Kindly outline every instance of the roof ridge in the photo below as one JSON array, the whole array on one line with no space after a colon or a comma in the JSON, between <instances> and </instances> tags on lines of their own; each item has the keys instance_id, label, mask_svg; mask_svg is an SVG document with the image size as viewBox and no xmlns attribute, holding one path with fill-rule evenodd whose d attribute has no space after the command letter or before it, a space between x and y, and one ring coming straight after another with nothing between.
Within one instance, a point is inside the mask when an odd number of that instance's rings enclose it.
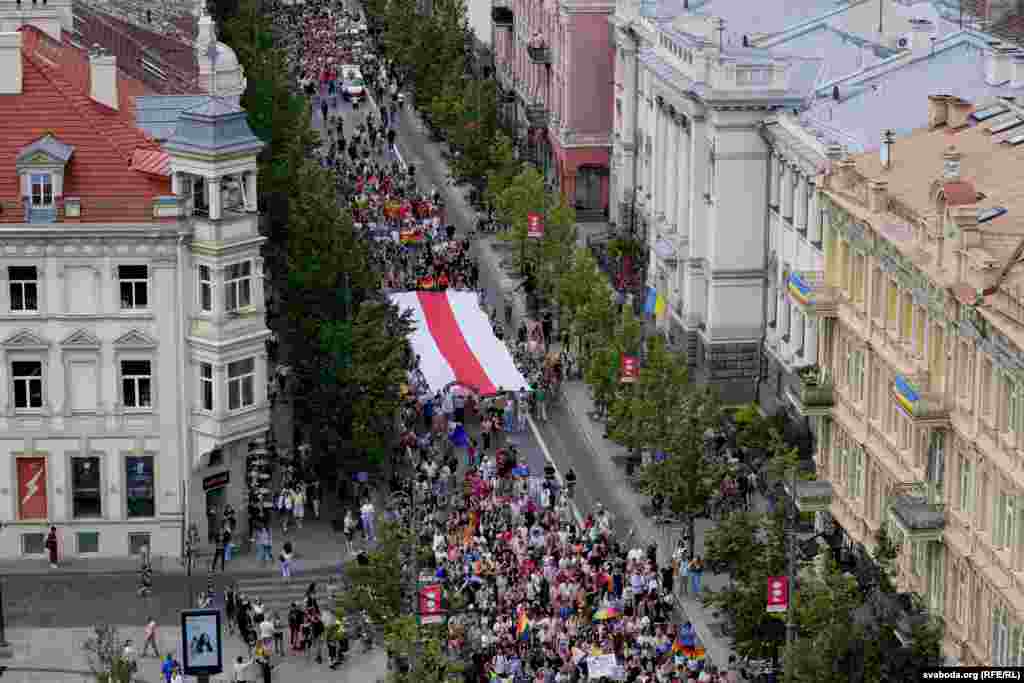
<instances>
[{"instance_id":1,"label":"roof ridge","mask_svg":"<svg viewBox=\"0 0 1024 683\"><path fill-rule=\"evenodd\" d=\"M61 94L70 107L90 122L96 134L100 135L119 156L130 162L132 151L141 146L140 143L149 143L149 138L133 124L128 124L119 114L107 120L100 119L92 105L93 101L88 94L81 91L62 76L60 68L52 68L36 55L34 51L24 50L23 55ZM136 139L133 149L126 151L111 133L111 128L118 126L131 132ZM78 49L61 43L57 45L61 49ZM81 98L86 98L89 104L83 106ZM36 44L44 36L36 35ZM121 81L121 74L119 70L115 76ZM34 27L22 27L30 28L34 31L39 31Z\"/></svg>"}]
</instances>

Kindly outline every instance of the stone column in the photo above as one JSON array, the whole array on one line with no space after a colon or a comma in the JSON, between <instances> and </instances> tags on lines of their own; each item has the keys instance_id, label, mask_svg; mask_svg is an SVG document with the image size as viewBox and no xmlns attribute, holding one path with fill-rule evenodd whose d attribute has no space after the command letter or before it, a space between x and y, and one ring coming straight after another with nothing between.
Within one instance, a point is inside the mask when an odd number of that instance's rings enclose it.
<instances>
[{"instance_id":1,"label":"stone column","mask_svg":"<svg viewBox=\"0 0 1024 683\"><path fill-rule=\"evenodd\" d=\"M794 227L798 230L807 230L807 217L806 213L807 207L807 177L802 173L796 172L796 184L794 190L794 198L793 217Z\"/></svg>"},{"instance_id":2,"label":"stone column","mask_svg":"<svg viewBox=\"0 0 1024 683\"><path fill-rule=\"evenodd\" d=\"M180 197L182 192L182 174L179 172L175 172L171 174L172 190L172 194Z\"/></svg>"},{"instance_id":3,"label":"stone column","mask_svg":"<svg viewBox=\"0 0 1024 683\"><path fill-rule=\"evenodd\" d=\"M794 173L794 169L789 163L785 163L783 170L781 193L781 214L783 218L793 219L793 199L794 189L793 185Z\"/></svg>"},{"instance_id":4,"label":"stone column","mask_svg":"<svg viewBox=\"0 0 1024 683\"><path fill-rule=\"evenodd\" d=\"M222 420L226 418L228 413L227 363L213 363L214 379L214 414L218 420Z\"/></svg>"},{"instance_id":5,"label":"stone column","mask_svg":"<svg viewBox=\"0 0 1024 683\"><path fill-rule=\"evenodd\" d=\"M674 108L669 108L666 125L668 135L665 144L665 153L668 158L664 175L666 188L665 193L665 206L664 210L666 225L674 222L677 200L678 189L676 185L676 178L678 170L678 152L677 147L679 139L678 129Z\"/></svg>"},{"instance_id":6,"label":"stone column","mask_svg":"<svg viewBox=\"0 0 1024 683\"><path fill-rule=\"evenodd\" d=\"M221 177L217 177L209 178L206 185L208 197L209 217L212 220L219 220L221 216L222 197L221 192Z\"/></svg>"},{"instance_id":7,"label":"stone column","mask_svg":"<svg viewBox=\"0 0 1024 683\"><path fill-rule=\"evenodd\" d=\"M808 239L813 243L821 244L823 228L821 221L818 192L815 184L811 182L808 186Z\"/></svg>"},{"instance_id":8,"label":"stone column","mask_svg":"<svg viewBox=\"0 0 1024 683\"><path fill-rule=\"evenodd\" d=\"M257 181L257 173L254 171L249 171L244 175L246 208L247 212L258 212Z\"/></svg>"},{"instance_id":9,"label":"stone column","mask_svg":"<svg viewBox=\"0 0 1024 683\"><path fill-rule=\"evenodd\" d=\"M768 202L770 206L778 207L779 198L778 155L774 150L769 150L769 159L768 170L770 184L769 189L769 197Z\"/></svg>"},{"instance_id":10,"label":"stone column","mask_svg":"<svg viewBox=\"0 0 1024 683\"><path fill-rule=\"evenodd\" d=\"M690 151L688 121L681 113L677 118L679 142L676 147L678 169L676 175L675 189L677 194L677 205L675 221L677 227L676 232L682 236L688 235L689 221L689 204L691 199L690 168L689 157Z\"/></svg>"}]
</instances>

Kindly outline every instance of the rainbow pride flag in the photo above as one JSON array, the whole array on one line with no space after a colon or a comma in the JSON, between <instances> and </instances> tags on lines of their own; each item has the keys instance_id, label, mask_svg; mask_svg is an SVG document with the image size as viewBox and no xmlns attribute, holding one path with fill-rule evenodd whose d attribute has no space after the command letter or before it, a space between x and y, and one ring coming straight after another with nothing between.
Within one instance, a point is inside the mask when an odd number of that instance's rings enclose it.
<instances>
[{"instance_id":1,"label":"rainbow pride flag","mask_svg":"<svg viewBox=\"0 0 1024 683\"><path fill-rule=\"evenodd\" d=\"M516 626L516 639L525 640L529 638L530 623L528 619L525 611L521 611Z\"/></svg>"}]
</instances>

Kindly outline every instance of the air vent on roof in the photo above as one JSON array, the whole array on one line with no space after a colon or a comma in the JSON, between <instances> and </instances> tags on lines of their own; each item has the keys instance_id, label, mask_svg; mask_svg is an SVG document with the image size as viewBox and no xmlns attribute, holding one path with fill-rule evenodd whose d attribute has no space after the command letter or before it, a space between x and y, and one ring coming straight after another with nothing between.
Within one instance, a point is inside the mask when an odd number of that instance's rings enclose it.
<instances>
[{"instance_id":1,"label":"air vent on roof","mask_svg":"<svg viewBox=\"0 0 1024 683\"><path fill-rule=\"evenodd\" d=\"M989 209L979 210L977 217L977 222L981 223L990 221L1002 215L1007 213L1007 209L1003 207L994 207Z\"/></svg>"},{"instance_id":2,"label":"air vent on roof","mask_svg":"<svg viewBox=\"0 0 1024 683\"><path fill-rule=\"evenodd\" d=\"M1024 143L1024 134L1018 134L1006 139L1002 141L1012 146L1017 146Z\"/></svg>"},{"instance_id":3,"label":"air vent on roof","mask_svg":"<svg viewBox=\"0 0 1024 683\"><path fill-rule=\"evenodd\" d=\"M990 119L1007 111L1007 108L1001 105L996 105L972 113L970 117L979 122L982 122Z\"/></svg>"},{"instance_id":4,"label":"air vent on roof","mask_svg":"<svg viewBox=\"0 0 1024 683\"><path fill-rule=\"evenodd\" d=\"M1010 130L1024 124L1024 120L1014 117L1014 118L999 124L989 129L989 133L996 134Z\"/></svg>"}]
</instances>

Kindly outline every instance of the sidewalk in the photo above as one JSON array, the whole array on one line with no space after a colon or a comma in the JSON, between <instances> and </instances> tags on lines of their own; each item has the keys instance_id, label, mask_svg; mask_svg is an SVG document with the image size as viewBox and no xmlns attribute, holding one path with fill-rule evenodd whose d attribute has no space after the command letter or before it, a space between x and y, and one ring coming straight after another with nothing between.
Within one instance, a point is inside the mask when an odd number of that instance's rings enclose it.
<instances>
[{"instance_id":1,"label":"sidewalk","mask_svg":"<svg viewBox=\"0 0 1024 683\"><path fill-rule=\"evenodd\" d=\"M11 668L58 669L69 673L21 672L10 670L3 674L4 683L22 683L95 682L95 676L90 673L89 662L81 646L94 635L91 628L53 628L49 629L8 629L7 634L14 656L1 662ZM357 652L337 671L330 670L326 664L319 664L303 655L275 659L276 668L272 678L283 683L373 683L386 676L386 653L379 647L368 653ZM233 664L238 656L248 657L247 648L240 640L225 633L223 652L224 673L211 677L211 683L225 683L233 680ZM161 655L171 652L181 662L180 624L164 623L159 626L157 638ZM151 656L139 659L138 683L156 683L163 680L160 672L161 660ZM120 640L132 639L137 650L142 651L144 635L142 625L116 626Z\"/></svg>"},{"instance_id":2,"label":"sidewalk","mask_svg":"<svg viewBox=\"0 0 1024 683\"><path fill-rule=\"evenodd\" d=\"M610 481L624 481L624 474L617 463L626 459L628 449L608 439L603 438L604 424L593 420L590 415L595 409L588 386L582 382L574 381L564 383L564 405L569 416L582 434L594 459L594 466ZM681 594L677 591L679 607L686 619L692 622L710 660L719 666L724 666L735 652L729 639L722 634L722 620L716 617L713 609L705 608L701 601L689 593ZM610 488L620 506L628 511L636 530L635 537L657 544L660 562L669 561L676 542L683 530L656 526L641 508L649 503L646 498L625 484ZM705 519L697 519L695 526L695 540L694 555L705 555L704 541L706 533L715 527L715 522ZM702 582L703 588L719 590L728 585L728 575L710 573L705 571ZM757 500L758 508L766 504L763 500Z\"/></svg>"}]
</instances>

